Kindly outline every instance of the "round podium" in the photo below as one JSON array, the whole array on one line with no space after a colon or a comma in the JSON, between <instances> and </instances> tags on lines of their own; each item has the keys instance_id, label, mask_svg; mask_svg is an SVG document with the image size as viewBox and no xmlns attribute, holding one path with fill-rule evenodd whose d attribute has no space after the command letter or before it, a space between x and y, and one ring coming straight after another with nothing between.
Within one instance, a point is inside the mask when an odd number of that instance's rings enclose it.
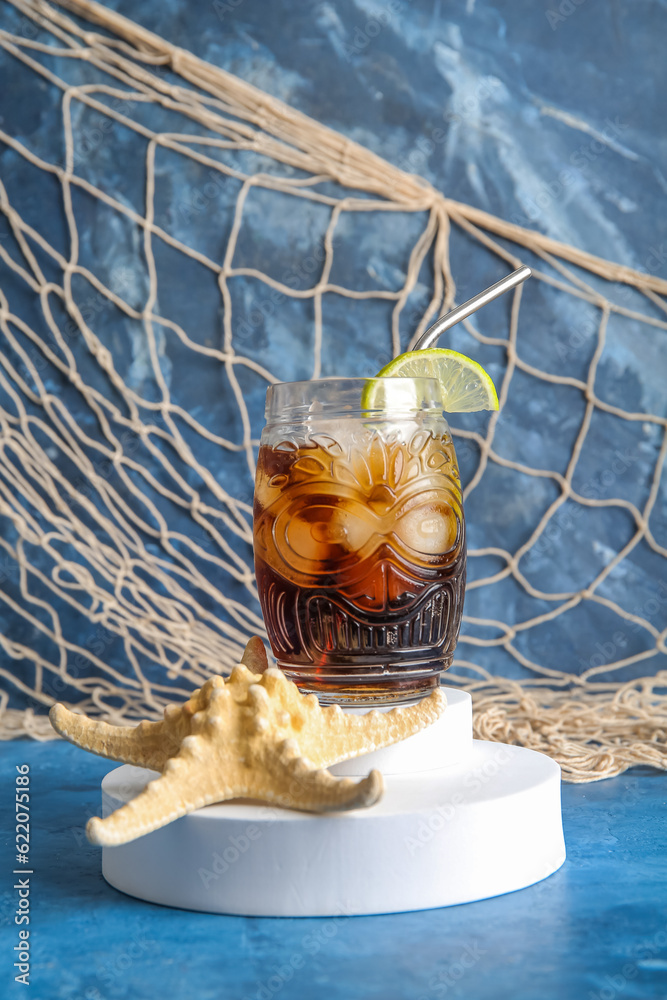
<instances>
[{"instance_id":1,"label":"round podium","mask_svg":"<svg viewBox=\"0 0 667 1000\"><path fill-rule=\"evenodd\" d=\"M446 689L448 706L440 720L403 742L331 767L332 774L361 776L376 766L384 775L385 791L381 800L369 809L317 815L245 800L210 805L127 844L103 849L102 867L106 882L132 896L164 905L219 913L262 916L321 916L375 914L432 908L477 900L520 889L553 874L565 860L560 807L560 768L550 757L522 748L472 739L471 696L457 689ZM156 773L124 764L107 775L102 782L104 816L136 796Z\"/></svg>"}]
</instances>

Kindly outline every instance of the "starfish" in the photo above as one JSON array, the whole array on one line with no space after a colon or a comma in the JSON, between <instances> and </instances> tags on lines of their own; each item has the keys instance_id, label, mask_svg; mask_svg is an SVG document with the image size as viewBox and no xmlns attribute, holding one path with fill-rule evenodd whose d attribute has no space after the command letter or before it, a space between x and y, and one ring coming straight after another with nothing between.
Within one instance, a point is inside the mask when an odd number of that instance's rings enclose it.
<instances>
[{"instance_id":1,"label":"starfish","mask_svg":"<svg viewBox=\"0 0 667 1000\"><path fill-rule=\"evenodd\" d=\"M59 703L51 709L50 720L58 734L81 748L111 759L161 772L140 794L104 819L95 816L88 821L87 834L90 842L111 847L131 841L205 805L240 797L256 799L299 810L323 812L371 806L383 795L383 778L376 769L360 780L333 777L326 767L402 740L437 720L446 706L445 694L439 689L415 705L361 714L346 713L337 705L321 707L314 693L306 696L278 668L268 667L262 642L255 636L229 677L213 676L182 705L168 705L160 722L145 721L133 728L115 726L72 712Z\"/></svg>"}]
</instances>

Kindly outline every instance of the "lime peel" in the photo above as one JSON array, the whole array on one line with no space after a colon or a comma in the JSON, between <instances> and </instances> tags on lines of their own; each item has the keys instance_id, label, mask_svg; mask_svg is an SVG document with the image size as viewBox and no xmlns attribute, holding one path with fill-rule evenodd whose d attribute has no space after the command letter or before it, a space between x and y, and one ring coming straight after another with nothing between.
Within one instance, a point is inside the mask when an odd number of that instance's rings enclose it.
<instances>
[{"instance_id":1,"label":"lime peel","mask_svg":"<svg viewBox=\"0 0 667 1000\"><path fill-rule=\"evenodd\" d=\"M484 368L475 361L453 350L433 348L405 353L388 363L377 375L376 379L398 377L435 378L440 384L444 412L472 412L482 410L498 410L499 406L497 394L492 380ZM364 389L362 405L365 409L377 408L380 384L371 378Z\"/></svg>"}]
</instances>

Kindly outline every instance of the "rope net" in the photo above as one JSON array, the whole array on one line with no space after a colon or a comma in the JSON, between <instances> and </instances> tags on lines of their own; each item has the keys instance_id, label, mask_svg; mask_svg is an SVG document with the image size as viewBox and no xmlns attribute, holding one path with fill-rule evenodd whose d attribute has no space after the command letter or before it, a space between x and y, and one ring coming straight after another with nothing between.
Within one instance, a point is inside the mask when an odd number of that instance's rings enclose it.
<instances>
[{"instance_id":1,"label":"rope net","mask_svg":"<svg viewBox=\"0 0 667 1000\"><path fill-rule=\"evenodd\" d=\"M664 367L667 281L592 256L458 202L279 101L93 2L67 0L68 14L40 0L8 0L0 42L13 79L34 87L61 146L48 149L41 129L17 137L2 129L0 344L0 735L53 738L45 713L56 700L117 724L158 717L169 700L185 697L210 674L229 671L251 634L264 635L252 569L251 501L264 391L271 381L331 374L372 375L458 299L482 287L523 262L535 269L530 283L453 331L451 345L478 358L498 378L500 413L455 416L453 430L464 482L470 545L466 613L457 659L446 680L473 693L476 736L529 746L555 756L570 781L596 780L638 763L666 767L665 524L658 521L667 427L658 395L650 406L622 409L596 382L611 339L640 341L652 365ZM529 399L553 393L553 421L542 427ZM386 247L386 259L372 251L366 269L351 267L372 237ZM586 650L577 647L576 634L589 636ZM197 298L197 323L187 305Z\"/></svg>"}]
</instances>

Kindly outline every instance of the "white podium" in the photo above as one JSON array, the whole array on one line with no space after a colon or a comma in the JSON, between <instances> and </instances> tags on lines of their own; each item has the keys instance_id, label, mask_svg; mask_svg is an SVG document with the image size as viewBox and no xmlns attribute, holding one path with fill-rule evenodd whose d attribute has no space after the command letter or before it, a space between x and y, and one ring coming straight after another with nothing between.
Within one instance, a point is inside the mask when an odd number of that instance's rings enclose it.
<instances>
[{"instance_id":1,"label":"white podium","mask_svg":"<svg viewBox=\"0 0 667 1000\"><path fill-rule=\"evenodd\" d=\"M262 916L321 916L375 914L434 908L477 900L517 890L546 878L561 866L565 858L560 806L560 768L552 759L531 750L472 739L471 696L457 689L446 688L448 707L439 721L404 742L331 767L332 774L363 775L376 766L386 779L384 797L371 809L316 815L243 800L209 806L130 843L103 849L102 866L105 880L128 895L163 905L219 913ZM125 765L109 773L102 782L104 816L135 796L156 773Z\"/></svg>"}]
</instances>

